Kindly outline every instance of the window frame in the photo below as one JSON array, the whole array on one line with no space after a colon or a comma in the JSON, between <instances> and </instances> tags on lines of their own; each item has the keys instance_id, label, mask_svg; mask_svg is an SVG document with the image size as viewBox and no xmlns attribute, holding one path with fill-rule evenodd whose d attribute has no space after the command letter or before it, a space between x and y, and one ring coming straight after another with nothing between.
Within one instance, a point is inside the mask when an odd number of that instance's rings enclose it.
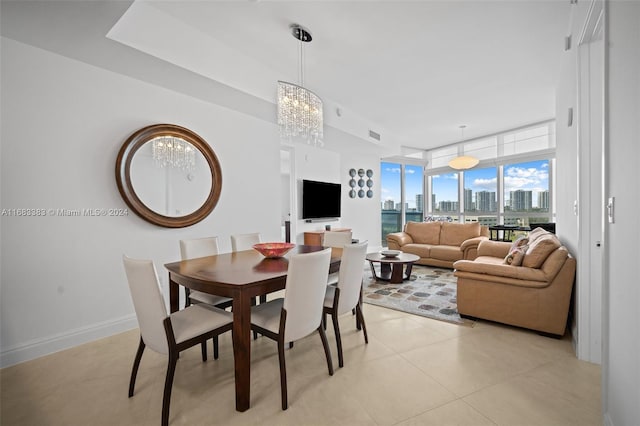
<instances>
[{"instance_id":1,"label":"window frame","mask_svg":"<svg viewBox=\"0 0 640 426\"><path fill-rule=\"evenodd\" d=\"M423 171L423 220L427 220L428 216L439 218L443 213L437 210L432 201L434 175L458 173L458 207L456 212L448 212L460 223L466 222L468 217L476 216L468 213L464 204L464 189L465 171L458 171L446 166L430 168L433 151L451 149L455 146L459 155L465 154L464 145L477 148L477 141L496 139L496 158L486 158L481 160L474 170L485 168L495 168L497 177L496 194L496 212L488 212L482 216L496 216L496 224L504 224L509 218L518 217L524 217L528 218L545 216L549 222L555 222L556 218L555 176L556 172L556 153L555 128L556 124L554 120L548 120L460 142L456 144L445 145L423 153L421 159L417 159L414 154L404 157L393 157L381 159L381 163L388 163L400 165L401 198L400 203L401 227L404 228L406 221L406 197L405 176L406 166L421 166ZM505 212L504 203L504 166L542 160L549 161L548 173L549 197L549 212ZM534 130L547 125L547 148L534 151L517 153L504 156L505 136ZM383 206L383 200L381 200L381 210Z\"/></svg>"}]
</instances>

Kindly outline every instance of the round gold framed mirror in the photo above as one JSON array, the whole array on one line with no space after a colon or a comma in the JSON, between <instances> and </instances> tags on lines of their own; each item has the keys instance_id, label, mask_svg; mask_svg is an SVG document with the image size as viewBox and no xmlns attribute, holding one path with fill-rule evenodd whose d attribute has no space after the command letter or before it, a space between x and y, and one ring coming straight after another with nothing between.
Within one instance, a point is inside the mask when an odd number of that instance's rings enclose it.
<instances>
[{"instance_id":1,"label":"round gold framed mirror","mask_svg":"<svg viewBox=\"0 0 640 426\"><path fill-rule=\"evenodd\" d=\"M191 130L172 124L156 124L142 128L131 135L124 143L118 153L115 172L118 189L126 204L139 216L145 220L156 225L171 228L187 227L199 222L208 216L216 205L221 194L222 182L221 167L215 154L205 140Z\"/></svg>"}]
</instances>

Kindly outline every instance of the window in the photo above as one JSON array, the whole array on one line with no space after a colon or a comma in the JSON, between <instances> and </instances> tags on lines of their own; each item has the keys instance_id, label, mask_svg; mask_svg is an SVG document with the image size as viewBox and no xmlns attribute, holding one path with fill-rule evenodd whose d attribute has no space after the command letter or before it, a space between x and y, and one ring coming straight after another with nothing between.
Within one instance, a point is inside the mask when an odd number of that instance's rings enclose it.
<instances>
[{"instance_id":1,"label":"window","mask_svg":"<svg viewBox=\"0 0 640 426\"><path fill-rule=\"evenodd\" d=\"M423 166L408 165L404 165L404 174L405 214L405 223L409 221L419 222L423 222L424 198L424 192L423 183L424 181Z\"/></svg>"},{"instance_id":2,"label":"window","mask_svg":"<svg viewBox=\"0 0 640 426\"><path fill-rule=\"evenodd\" d=\"M402 230L401 203L401 191L402 193L401 183L402 165L397 163L382 162L381 165L381 219L382 243L386 246L386 237L388 233L398 232Z\"/></svg>"},{"instance_id":3,"label":"window","mask_svg":"<svg viewBox=\"0 0 640 426\"><path fill-rule=\"evenodd\" d=\"M504 204L505 224L527 226L534 223L543 223L550 222L550 209L549 160L542 160L504 165Z\"/></svg>"},{"instance_id":4,"label":"window","mask_svg":"<svg viewBox=\"0 0 640 426\"><path fill-rule=\"evenodd\" d=\"M403 147L402 156L390 158L393 162L381 162L382 206L382 244L386 245L386 234L399 231L407 221L425 221L476 222L489 226L499 224L528 226L539 223L550 223L554 220L555 122L548 121L425 151ZM454 173L447 163L457 155L471 155L481 160L477 168Z\"/></svg>"},{"instance_id":5,"label":"window","mask_svg":"<svg viewBox=\"0 0 640 426\"><path fill-rule=\"evenodd\" d=\"M491 168L473 169L464 172L464 210L466 222L479 222L483 225L493 225L497 224L497 195L498 175L496 166Z\"/></svg>"},{"instance_id":6,"label":"window","mask_svg":"<svg viewBox=\"0 0 640 426\"><path fill-rule=\"evenodd\" d=\"M431 195L432 215L429 219L433 220L452 221L458 222L459 218L459 206L458 173L445 173L447 174L436 175L431 177L431 183L432 191Z\"/></svg>"}]
</instances>

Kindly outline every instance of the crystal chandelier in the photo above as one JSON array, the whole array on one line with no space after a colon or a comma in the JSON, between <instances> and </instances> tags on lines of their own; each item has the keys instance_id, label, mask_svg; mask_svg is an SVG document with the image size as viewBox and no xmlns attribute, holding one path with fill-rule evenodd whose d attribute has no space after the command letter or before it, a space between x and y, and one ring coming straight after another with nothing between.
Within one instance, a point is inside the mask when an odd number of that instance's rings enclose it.
<instances>
[{"instance_id":1,"label":"crystal chandelier","mask_svg":"<svg viewBox=\"0 0 640 426\"><path fill-rule=\"evenodd\" d=\"M314 93L303 87L304 81L304 43L313 40L309 31L296 24L292 24L291 27L293 36L300 41L299 46L299 62L300 68L298 85L278 80L278 122L281 138L289 142L294 138L301 138L316 146L323 146L323 117L322 100Z\"/></svg>"},{"instance_id":2,"label":"crystal chandelier","mask_svg":"<svg viewBox=\"0 0 640 426\"><path fill-rule=\"evenodd\" d=\"M182 139L169 136L163 136L153 139L153 145L152 154L155 164L160 167L164 167L169 166L175 168L179 168L189 172L194 170L195 166L195 148L188 142Z\"/></svg>"}]
</instances>

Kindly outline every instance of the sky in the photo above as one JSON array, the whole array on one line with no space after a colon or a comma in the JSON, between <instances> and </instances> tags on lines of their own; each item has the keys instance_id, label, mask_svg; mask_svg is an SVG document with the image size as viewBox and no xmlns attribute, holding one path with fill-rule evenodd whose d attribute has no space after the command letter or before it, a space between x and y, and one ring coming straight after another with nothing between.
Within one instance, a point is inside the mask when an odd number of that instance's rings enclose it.
<instances>
[{"instance_id":1,"label":"sky","mask_svg":"<svg viewBox=\"0 0 640 426\"><path fill-rule=\"evenodd\" d=\"M508 165L504 165L504 173L505 197L508 201L510 192L520 189L533 191L533 206L537 208L537 192L549 189L549 160L541 160ZM397 203L400 199L400 164L382 162L381 167L381 201L392 199ZM474 192L485 190L497 192L497 178L496 167L491 168L475 169L464 172L465 188L470 188ZM457 201L458 173L451 173L433 176L433 191L436 195L436 201ZM423 194L422 183L422 167L406 165L406 191L409 208L415 207L415 194Z\"/></svg>"}]
</instances>

